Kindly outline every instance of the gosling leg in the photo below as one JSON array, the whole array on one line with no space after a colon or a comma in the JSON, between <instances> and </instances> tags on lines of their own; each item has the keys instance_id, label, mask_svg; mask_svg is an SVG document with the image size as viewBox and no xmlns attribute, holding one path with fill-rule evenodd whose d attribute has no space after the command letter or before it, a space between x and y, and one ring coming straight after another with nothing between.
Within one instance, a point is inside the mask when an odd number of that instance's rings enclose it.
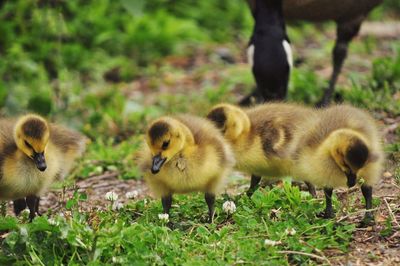
<instances>
[{"instance_id":1,"label":"gosling leg","mask_svg":"<svg viewBox=\"0 0 400 266\"><path fill-rule=\"evenodd\" d=\"M374 220L374 217L371 211L370 213L368 210L372 209L372 187L364 184L364 185L361 186L361 190L365 200L366 204L366 208L367 212L366 212L362 222L361 225L364 226L370 225L373 224Z\"/></svg>"},{"instance_id":2,"label":"gosling leg","mask_svg":"<svg viewBox=\"0 0 400 266\"><path fill-rule=\"evenodd\" d=\"M18 216L27 206L25 198L21 198L23 199L17 199L13 201L13 206L15 215Z\"/></svg>"},{"instance_id":3,"label":"gosling leg","mask_svg":"<svg viewBox=\"0 0 400 266\"><path fill-rule=\"evenodd\" d=\"M260 181L261 181L261 176L252 175L251 177L251 181L250 186L247 192L247 196L250 197L252 196L254 192L258 189Z\"/></svg>"},{"instance_id":4,"label":"gosling leg","mask_svg":"<svg viewBox=\"0 0 400 266\"><path fill-rule=\"evenodd\" d=\"M38 213L39 197L33 195L31 196L27 196L26 199L26 203L30 211L30 216L29 214L30 221L32 221Z\"/></svg>"},{"instance_id":5,"label":"gosling leg","mask_svg":"<svg viewBox=\"0 0 400 266\"><path fill-rule=\"evenodd\" d=\"M205 200L208 206L209 223L211 223L213 222L214 210L215 198L215 194L207 192L206 194L205 192Z\"/></svg>"},{"instance_id":6,"label":"gosling leg","mask_svg":"<svg viewBox=\"0 0 400 266\"><path fill-rule=\"evenodd\" d=\"M335 217L332 205L332 198L333 188L324 188L324 192L326 201L326 207L324 212L318 215L320 217L322 217L326 219Z\"/></svg>"},{"instance_id":7,"label":"gosling leg","mask_svg":"<svg viewBox=\"0 0 400 266\"><path fill-rule=\"evenodd\" d=\"M165 214L169 214L170 209L172 204L172 196L171 194L169 195L162 197L161 201L162 201L163 210Z\"/></svg>"}]
</instances>

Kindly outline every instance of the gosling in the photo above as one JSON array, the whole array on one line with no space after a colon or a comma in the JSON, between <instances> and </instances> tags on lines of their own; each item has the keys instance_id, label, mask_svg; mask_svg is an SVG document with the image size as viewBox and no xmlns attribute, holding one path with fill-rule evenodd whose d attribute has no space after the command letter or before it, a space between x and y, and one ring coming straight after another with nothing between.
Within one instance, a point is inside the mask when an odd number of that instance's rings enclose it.
<instances>
[{"instance_id":1,"label":"gosling","mask_svg":"<svg viewBox=\"0 0 400 266\"><path fill-rule=\"evenodd\" d=\"M209 222L213 221L215 199L216 195L223 187L225 179L231 170L234 164L234 157L229 145L226 142L220 133L211 122L205 119L188 115L179 115L181 116L170 117L166 116L158 119L151 123L146 134L146 143L140 155L139 164L144 176L144 178L154 195L161 198L164 213L169 214L172 202L172 195L176 193L202 192L205 193L205 200L208 206L208 216Z\"/></svg>"},{"instance_id":2,"label":"gosling","mask_svg":"<svg viewBox=\"0 0 400 266\"><path fill-rule=\"evenodd\" d=\"M57 125L48 123L43 117L33 114L29 114L15 119L0 119L0 200L13 200L14 210L15 214L17 215L28 206L30 213L29 217L31 221L39 212L39 205L40 197L56 179L63 179L69 172L75 159L81 155L85 148L86 140L83 136L78 133Z\"/></svg>"},{"instance_id":3,"label":"gosling","mask_svg":"<svg viewBox=\"0 0 400 266\"><path fill-rule=\"evenodd\" d=\"M334 217L331 197L334 188L345 187L353 187L358 181L362 183L361 190L366 202L366 212L362 224L370 224L373 220L373 215L369 211L372 207L372 188L378 181L383 168L384 156L380 140L381 138L375 120L366 112L348 105L337 105L326 109L316 110L296 105L277 103L263 105L244 111L237 107L225 104L215 106L208 116L222 131L232 145L237 158L237 168L242 171L252 173L252 180L248 194L252 194L261 176L282 176L289 175L298 180L305 181L313 191L314 186L325 188L326 207L322 215L325 219Z\"/></svg>"},{"instance_id":4,"label":"gosling","mask_svg":"<svg viewBox=\"0 0 400 266\"><path fill-rule=\"evenodd\" d=\"M373 214L367 210L372 209L372 187L379 181L383 168L384 158L384 154L382 150L381 137L375 121L367 112L348 105L338 105L317 111L317 118L313 117L302 124L300 131L304 133L298 136L297 140L297 148L293 155L295 162L293 172L302 179L324 189L326 204L325 210L322 214L323 217L328 218L334 217L334 213L331 199L334 188L343 187L353 187L357 182L361 182L361 190L365 200L367 212L362 223L369 224L373 221Z\"/></svg>"},{"instance_id":5,"label":"gosling","mask_svg":"<svg viewBox=\"0 0 400 266\"><path fill-rule=\"evenodd\" d=\"M252 195L258 187L262 176L267 177L271 180L292 174L293 162L290 156L295 147L294 135L298 134L298 123L316 114L313 110L299 105L279 103L269 103L246 109L242 109L236 106L228 104L221 104L214 106L207 116L222 132L231 145L237 160L236 167L239 171L245 172L251 174L251 180L250 187L247 192L248 197ZM307 181L306 183L312 196L316 197L315 187Z\"/></svg>"}]
</instances>

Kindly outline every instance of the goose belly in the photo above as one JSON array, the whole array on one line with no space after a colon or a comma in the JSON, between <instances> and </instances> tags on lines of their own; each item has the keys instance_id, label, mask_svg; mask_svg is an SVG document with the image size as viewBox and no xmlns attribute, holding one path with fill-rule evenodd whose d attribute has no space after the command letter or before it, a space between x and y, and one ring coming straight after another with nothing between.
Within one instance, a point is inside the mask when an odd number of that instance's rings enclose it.
<instances>
[{"instance_id":1,"label":"goose belly","mask_svg":"<svg viewBox=\"0 0 400 266\"><path fill-rule=\"evenodd\" d=\"M185 193L197 191L205 191L208 183L212 178L212 176L203 176L199 178L198 176L193 176L183 173L170 176L170 177L164 181L166 184L170 189L172 191L176 193Z\"/></svg>"},{"instance_id":2,"label":"goose belly","mask_svg":"<svg viewBox=\"0 0 400 266\"><path fill-rule=\"evenodd\" d=\"M295 176L304 181L307 181L320 188L327 187L332 188L347 187L347 179L344 173L330 160L319 160L312 160L308 161L304 160L298 162L296 165ZM309 163L312 161L313 163Z\"/></svg>"},{"instance_id":3,"label":"goose belly","mask_svg":"<svg viewBox=\"0 0 400 266\"><path fill-rule=\"evenodd\" d=\"M279 158L280 157L272 156L266 157L264 151L260 148L262 144L249 146L247 150L243 149L235 149L236 159L236 169L240 171L261 176L270 177L279 177L289 175L292 165L291 160Z\"/></svg>"},{"instance_id":4,"label":"goose belly","mask_svg":"<svg viewBox=\"0 0 400 266\"><path fill-rule=\"evenodd\" d=\"M170 167L165 167L160 176L158 177L154 176L157 178L168 187L169 190L175 193L185 193L199 191L207 191L210 187L211 183L223 174L219 166L215 163L206 163L210 161L207 160L203 165L186 165L184 169L178 167L174 165Z\"/></svg>"},{"instance_id":5,"label":"goose belly","mask_svg":"<svg viewBox=\"0 0 400 266\"><path fill-rule=\"evenodd\" d=\"M0 199L6 200L22 198L31 195L35 195L40 196L50 185L54 179L57 174L58 168L53 164L47 168L44 172L39 171L34 165L33 163L21 163L12 165L6 163L3 167L3 175L0 181Z\"/></svg>"}]
</instances>

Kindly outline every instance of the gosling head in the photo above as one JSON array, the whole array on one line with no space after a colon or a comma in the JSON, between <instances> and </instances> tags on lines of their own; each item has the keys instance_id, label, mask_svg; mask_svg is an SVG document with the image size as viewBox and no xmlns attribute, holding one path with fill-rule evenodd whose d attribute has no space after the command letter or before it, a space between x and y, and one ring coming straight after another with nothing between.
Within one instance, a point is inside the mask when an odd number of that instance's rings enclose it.
<instances>
[{"instance_id":1,"label":"gosling head","mask_svg":"<svg viewBox=\"0 0 400 266\"><path fill-rule=\"evenodd\" d=\"M250 121L246 113L240 108L233 105L227 104L220 104L213 107L212 110L208 113L207 118L213 122L221 131L227 139L233 141L237 139L241 134L250 130Z\"/></svg>"},{"instance_id":2,"label":"gosling head","mask_svg":"<svg viewBox=\"0 0 400 266\"><path fill-rule=\"evenodd\" d=\"M152 162L151 172L154 174L158 173L164 164L173 158L177 154L182 151L189 141L190 142L194 143L193 136L187 127L183 124L177 120L172 118L165 117L157 120L152 123L148 129L146 135L146 141L149 147L153 157Z\"/></svg>"},{"instance_id":3,"label":"gosling head","mask_svg":"<svg viewBox=\"0 0 400 266\"><path fill-rule=\"evenodd\" d=\"M41 171L45 171L47 167L45 157L45 153L46 149L49 139L50 134L49 127L45 119L37 115L30 114L22 117L18 120L14 129L14 139L17 146L24 154L33 160L37 168Z\"/></svg>"},{"instance_id":4,"label":"gosling head","mask_svg":"<svg viewBox=\"0 0 400 266\"><path fill-rule=\"evenodd\" d=\"M333 140L336 142L334 148L331 149L331 155L336 162L339 167L345 173L347 180L347 185L349 188L355 186L357 179L357 174L362 167L366 164L368 160L373 159L369 151L368 147L363 139L363 137L349 130L344 129L338 130L332 134Z\"/></svg>"}]
</instances>

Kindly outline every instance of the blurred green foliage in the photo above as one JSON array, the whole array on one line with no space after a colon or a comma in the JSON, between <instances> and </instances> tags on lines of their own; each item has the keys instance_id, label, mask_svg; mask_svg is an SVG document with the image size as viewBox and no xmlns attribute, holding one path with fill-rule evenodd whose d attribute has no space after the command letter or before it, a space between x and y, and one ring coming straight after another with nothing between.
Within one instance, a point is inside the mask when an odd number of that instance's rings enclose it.
<instances>
[{"instance_id":1,"label":"blurred green foliage","mask_svg":"<svg viewBox=\"0 0 400 266\"><path fill-rule=\"evenodd\" d=\"M19 0L3 2L0 11L0 52L5 57L0 66L0 74L6 82L36 79L41 76L50 80L59 77L61 68L77 71L85 79L93 79L93 65L105 65L106 70L117 67L131 70L122 73L121 79L129 80L138 75L136 71L138 65L145 65L163 56L181 51L182 44L197 43L216 40L227 41L242 33L244 28L249 28L251 21L244 1L221 0L217 1L180 1L175 4L170 1L151 0L151 1L138 0L64 1L50 1Z\"/></svg>"},{"instance_id":2,"label":"blurred green foliage","mask_svg":"<svg viewBox=\"0 0 400 266\"><path fill-rule=\"evenodd\" d=\"M250 33L253 22L246 1L212 0L203 1L185 0L176 1L168 0L110 0L90 1L76 0L72 1L17 0L1 2L0 8L0 54L3 58L0 62L0 105L2 113L15 114L27 109L52 116L60 116L64 119L73 120L77 127L89 129L85 132L93 137L91 130L98 129L99 134L109 132L111 123L121 127L121 132L134 123L127 122L124 116L119 115L133 103L126 103L126 96L119 86L110 85L110 83L125 83L148 76L150 68L168 55L192 56L198 49L211 44L238 42L237 49L243 48ZM297 101L304 101L311 104L320 97L323 83L311 70L295 69L292 78L289 99ZM374 65L372 78L368 87L375 91L386 86L394 90L398 89L399 66L398 59L388 58L377 59ZM241 72L226 78L225 88L221 90L207 84L204 87L212 102L220 100L219 96L231 92L230 86L241 83L251 86L253 82L248 72ZM313 33L315 37L320 39L311 24L302 24L288 30L295 43L304 41L304 34ZM383 12L393 11L400 6L397 1L386 1L373 16L379 18L385 16ZM136 121L147 117L145 113L132 115ZM148 111L147 107L139 107L134 110ZM157 77L157 69L150 76ZM81 119L74 118L79 114ZM87 120L90 125L85 126Z\"/></svg>"},{"instance_id":3,"label":"blurred green foliage","mask_svg":"<svg viewBox=\"0 0 400 266\"><path fill-rule=\"evenodd\" d=\"M28 110L65 120L84 130L92 138L99 135L114 136L127 130L132 131L138 121L144 118L150 110L138 103L133 113L128 110L136 103L126 102L126 97L119 86L115 86L110 83L124 83L147 75L146 67L157 64L160 59L170 54L181 55L191 55L206 43L227 42L236 38L248 38L245 32L250 30L252 21L246 2L225 0L211 1L201 1L183 0L178 2L161 0L111 0L89 1L77 0L73 1L17 0L0 3L0 54L3 58L0 62L0 109L3 114L16 114ZM157 76L157 70L150 75Z\"/></svg>"}]
</instances>

